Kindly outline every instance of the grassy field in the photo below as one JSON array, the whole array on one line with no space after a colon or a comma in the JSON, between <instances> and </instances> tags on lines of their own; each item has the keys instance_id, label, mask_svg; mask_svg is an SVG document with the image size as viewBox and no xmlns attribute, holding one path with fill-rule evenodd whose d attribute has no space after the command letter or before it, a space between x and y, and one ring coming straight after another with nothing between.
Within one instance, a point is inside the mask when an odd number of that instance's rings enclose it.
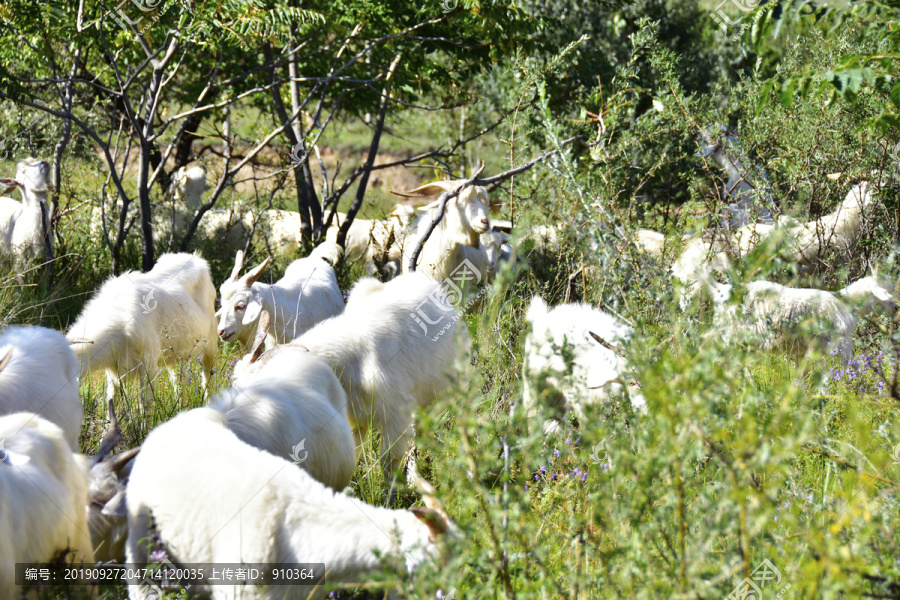
<instances>
[{"instance_id":1,"label":"grassy field","mask_svg":"<svg viewBox=\"0 0 900 600\"><path fill-rule=\"evenodd\" d=\"M693 105L676 89L660 97L658 114L600 153L583 150L540 165L493 192L496 219L514 218L520 231L534 224L564 223L559 250L539 251L524 235L517 239L518 263L502 272L480 310L465 316L472 342L466 386L453 388L417 417L418 467L435 488L461 535L446 540L444 559L409 576L389 567L365 586L336 590L337 597L381 597L389 591L414 598L723 598L752 584L761 589L756 599L898 597L900 544L894 535L900 524L900 428L897 390L892 390L900 346L893 319L887 316L858 328L855 358L846 366L830 354L812 354L797 365L790 357L724 341L703 301L681 311L668 273L684 234L716 219L718 175L696 155L669 155L654 144L661 130L696 142L684 114L699 122L715 122L715 107ZM734 282L768 278L798 285L839 288L874 264L893 273L897 193L876 138L858 127L874 110L864 105L852 109L830 106L772 107L745 121L743 139L784 195L783 211L804 219L831 210L853 181L878 174L886 183L856 260L810 276L762 251L729 273ZM569 419L560 435L546 437L519 412L510 418L510 406L522 400L522 350L528 328L524 315L534 294L551 304L584 300L634 326L634 339L624 350L649 409L636 414L624 398L588 410L584 420ZM21 279L9 274L0 289L3 323L34 323L64 330L109 273L109 252L89 232L90 212L97 204L105 169L90 148L81 147L66 161L53 285L39 269ZM197 374L178 392L161 375L152 411L143 413L135 386L126 385L117 403L127 448L138 446L154 426L205 402ZM409 156L455 139L456 112L443 119L402 114L393 119L381 149L383 156ZM322 146L323 160L350 173L364 157L370 129L359 119L331 129ZM351 485L354 497L381 505L388 487L378 466L378 436L368 437ZM668 232L671 248L661 262L639 255L609 231L616 226L650 226ZM437 178L437 169L429 165L375 181L361 216L380 216L396 201L388 192L396 182L412 185ZM86 417L81 451L93 453L105 427L102 380L96 376L81 385ZM508 167L508 130L483 139L477 152L453 162L458 174L470 172L473 160L485 159L488 173ZM635 182L649 180L667 160L680 165L671 177L689 200L679 205L657 184L646 198ZM210 239L194 244L211 263L216 285L227 276L234 261ZM228 386L238 348L222 345L211 389ZM340 264L337 277L344 291L365 273L362 264ZM222 196L222 204L260 202L253 191L235 189ZM273 148L259 168L278 171L289 148ZM134 233L125 246L124 264L140 265L139 242ZM417 494L404 488L392 504L404 508L421 502ZM293 187L277 193L272 206L295 207ZM42 598L87 597L87 590L53 589ZM123 586L100 589L100 598L126 598L127 590ZM528 125L552 141L556 132L539 118ZM264 277L277 280L290 260L280 257ZM744 81L734 94L754 100L757 84ZM257 118L250 110L236 127L248 132ZM659 163L648 169L639 161L656 151ZM218 166L211 153L200 154L213 174ZM247 263L262 260L264 250L257 244ZM11 173L13 162L0 162L0 173ZM842 169L847 173L835 181L824 176ZM517 156L537 154L536 147L524 147ZM43 157L49 146L34 146Z\"/></svg>"},{"instance_id":2,"label":"grassy field","mask_svg":"<svg viewBox=\"0 0 900 600\"><path fill-rule=\"evenodd\" d=\"M765 560L778 571L760 582L766 598L855 596L880 589L878 580L862 580L860 573L890 573L896 566L894 533L900 517L894 492L898 485L896 400L888 396L896 358L890 345L891 320L872 324L858 335L856 358L846 369L832 356L813 356L798 366L790 358L723 343L702 305L683 313L676 307L664 265L623 250L612 252L605 270L590 253L577 219L593 218L579 207L577 190L551 180L545 171L529 178L538 189L518 192L536 199L520 217L524 223L552 210L575 218L569 240L555 253L536 252L531 241L521 241L519 264L501 274L481 312L465 317L472 338L470 386L453 390L417 418L420 470L437 486L441 500L460 529L459 539L448 539L444 564L427 566L411 578L390 571L367 586L339 591L340 598L392 589L412 597L501 597L542 598L677 597L724 598L754 572ZM596 303L635 326L637 334L626 352L649 405L647 414L634 414L626 401L591 408L585 421L568 423L560 436L543 437L536 424L509 417L509 406L521 398L521 349L527 329L523 314L533 294L541 294L551 305L566 300ZM52 288L9 280L2 289L6 320L64 328L105 275L103 250L82 231L83 213L70 212L60 222L66 244ZM162 375L151 413L141 411L137 389L127 385L118 402L127 447L137 446L155 425L204 402L197 374L177 394ZM360 455L352 486L354 496L379 505L387 488L377 463L378 440L371 436ZM92 453L105 427L102 379L93 378L82 385L86 417L81 450ZM222 346L212 389L227 386L238 348ZM342 265L338 272L343 290L362 274L360 265ZM207 247L219 283L232 261ZM393 504L403 508L419 502L416 493L403 491ZM125 587L102 588L101 598L126 598ZM49 590L43 597L80 597L81 591ZM92 196L88 186L71 190L74 200ZM287 261L279 261L266 277L276 279Z\"/></svg>"}]
</instances>

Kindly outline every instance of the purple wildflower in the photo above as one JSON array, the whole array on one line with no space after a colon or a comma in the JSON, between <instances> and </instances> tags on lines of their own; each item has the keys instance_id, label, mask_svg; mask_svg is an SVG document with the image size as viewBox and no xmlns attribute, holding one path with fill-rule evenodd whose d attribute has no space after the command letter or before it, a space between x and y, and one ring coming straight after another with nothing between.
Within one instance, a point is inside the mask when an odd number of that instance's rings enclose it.
<instances>
[{"instance_id":1,"label":"purple wildflower","mask_svg":"<svg viewBox=\"0 0 900 600\"><path fill-rule=\"evenodd\" d=\"M167 555L166 550L158 549L151 552L149 556L149 562L154 563L162 563L167 560Z\"/></svg>"}]
</instances>

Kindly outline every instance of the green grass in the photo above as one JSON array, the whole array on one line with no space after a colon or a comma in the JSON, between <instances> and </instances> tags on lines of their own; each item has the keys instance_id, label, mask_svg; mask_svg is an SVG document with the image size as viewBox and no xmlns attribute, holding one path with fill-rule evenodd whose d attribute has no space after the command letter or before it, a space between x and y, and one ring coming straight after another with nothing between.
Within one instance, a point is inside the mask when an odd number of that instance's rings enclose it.
<instances>
[{"instance_id":1,"label":"green grass","mask_svg":"<svg viewBox=\"0 0 900 600\"><path fill-rule=\"evenodd\" d=\"M441 565L426 565L412 578L389 570L356 591L393 590L409 597L434 598L438 589L467 598L504 598L508 584L518 598L723 598L765 558L778 568L791 597L855 597L885 589L860 574L897 578L898 468L890 454L900 440L896 401L878 389L871 371L861 376L868 384L861 393L858 378L834 380L835 358L823 355L797 366L787 357L724 344L703 309L682 314L674 303L665 263L651 262L626 252L591 249L599 215L581 201L577 186L599 203L610 193L590 169L574 184L554 170L542 168L517 180L517 222L522 226L558 221L568 224L558 251L540 253L529 240L520 242L517 268L504 270L478 313L465 316L472 342L467 386L454 387L416 417L420 472L432 482L461 536L449 539ZM509 416L509 406L521 400L521 351L527 331L524 314L534 294L541 294L551 306L566 301L591 301L632 324L638 334L626 351L649 407L647 415L635 415L623 399L588 409L585 420L570 420L560 437L543 437L537 424ZM82 176L64 189L72 209L60 220L63 241L52 287L35 274L20 282L11 277L0 285L0 311L6 323L36 323L63 329L109 273L109 254L88 234L87 221L101 171L97 162L76 159ZM135 383L126 381L116 402L128 448L139 444L154 426L205 402L195 367L192 381L177 391L161 373L150 414L143 412ZM378 435L367 437L351 485L356 498L382 504L388 485L380 472ZM95 376L81 385L86 417L81 451L93 453L105 427L103 379ZM384 149L413 152L436 142L436 137L416 136L420 124L400 120ZM859 330L859 355L890 350L891 324L886 320ZM212 239L201 245L218 285L230 271L234 257L221 255ZM227 386L237 346L222 346L211 391ZM358 152L366 138L361 125L337 128L333 144ZM742 268L753 277L786 276L759 256ZM341 264L336 273L345 291L365 273L361 264ZM125 248L126 265L139 265L139 244L134 234ZM417 493L403 489L392 506L404 508L420 503ZM376 214L393 200L375 195L363 214ZM506 146L492 139L484 151L498 164ZM128 592L123 586L102 589L99 598L124 599ZM277 258L265 278L275 281L291 258ZM78 597L78 590L54 590L47 598ZM626 222L626 212L613 212L615 222ZM764 598L775 598L775 590L767 586Z\"/></svg>"}]
</instances>

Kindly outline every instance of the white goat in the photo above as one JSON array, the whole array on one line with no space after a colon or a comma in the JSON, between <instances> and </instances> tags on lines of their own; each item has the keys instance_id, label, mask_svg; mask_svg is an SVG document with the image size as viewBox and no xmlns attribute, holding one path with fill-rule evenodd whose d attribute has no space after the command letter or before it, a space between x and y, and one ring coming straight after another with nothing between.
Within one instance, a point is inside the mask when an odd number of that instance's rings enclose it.
<instances>
[{"instance_id":1,"label":"white goat","mask_svg":"<svg viewBox=\"0 0 900 600\"><path fill-rule=\"evenodd\" d=\"M278 346L261 357L257 367L287 348L299 346L324 359L334 370L346 392L350 403L350 417L363 439L371 423L382 435L382 460L386 473L400 465L413 437L413 410L427 406L451 383L460 347L468 343L466 327L458 325L460 314L450 305L441 285L422 273L410 273L396 278L385 284L371 278L360 279L353 287L344 313L322 322L287 345Z\"/></svg>"},{"instance_id":2,"label":"white goat","mask_svg":"<svg viewBox=\"0 0 900 600\"><path fill-rule=\"evenodd\" d=\"M583 422L585 404L607 402L611 391L621 390L628 364L620 355L617 347L631 336L632 330L601 310L586 304L563 304L550 310L540 296L534 296L525 318L532 325L524 346L523 377L524 384L523 405L529 420L536 415L540 405L549 404L556 414L544 424L544 433L551 433L558 430L565 412L572 409ZM643 410L645 403L636 386L629 385L629 396L633 408Z\"/></svg>"},{"instance_id":3,"label":"white goat","mask_svg":"<svg viewBox=\"0 0 900 600\"><path fill-rule=\"evenodd\" d=\"M734 236L735 248L732 253L741 257L746 256L764 240L774 234L784 235L785 254L798 265L807 267L815 265L827 250L836 250L849 257L858 243L863 230L863 213L873 204L873 194L869 183L864 181L853 186L845 198L834 211L816 220L801 224L791 217L780 217L775 224L752 224L743 226L736 231Z\"/></svg>"},{"instance_id":4,"label":"white goat","mask_svg":"<svg viewBox=\"0 0 900 600\"><path fill-rule=\"evenodd\" d=\"M239 340L244 351L248 350L261 311L266 309L273 317L269 331L271 338L267 346L289 341L325 319L340 314L344 307L344 301L332 267L327 261L334 263L340 258L341 247L331 242L323 242L307 257L292 262L281 279L272 285L257 281L268 263L269 258L240 278L240 272L243 266L243 251L237 251L234 268L229 278L220 285L221 307L215 316L219 317L218 335L224 342Z\"/></svg>"},{"instance_id":5,"label":"white goat","mask_svg":"<svg viewBox=\"0 0 900 600\"><path fill-rule=\"evenodd\" d=\"M45 161L29 157L17 163L16 180L2 180L5 185L12 185L22 190L23 202L19 203L9 198L0 198L0 251L13 254L24 261L34 260L44 255L46 250L44 232L49 230L49 212L46 204L50 181L50 165Z\"/></svg>"},{"instance_id":6,"label":"white goat","mask_svg":"<svg viewBox=\"0 0 900 600\"><path fill-rule=\"evenodd\" d=\"M60 332L40 327L7 327L0 336L0 363L5 366L0 373L0 415L24 411L36 413L59 426L72 450L78 450L83 418L83 412L78 383L79 364L66 339Z\"/></svg>"},{"instance_id":7,"label":"white goat","mask_svg":"<svg viewBox=\"0 0 900 600\"><path fill-rule=\"evenodd\" d=\"M554 225L542 225L534 226L527 230L524 237L526 239L533 239L535 242L534 250L541 252L558 252L560 248L560 240L565 226L562 223Z\"/></svg>"},{"instance_id":8,"label":"white goat","mask_svg":"<svg viewBox=\"0 0 900 600\"><path fill-rule=\"evenodd\" d=\"M23 591L14 585L15 563L50 563L57 553L69 549L76 551L77 560L92 563L94 558L87 520L86 466L82 457L73 453L63 431L56 425L34 413L20 412L0 417L0 496L5 507L0 513L0 531L4 537L0 548L0 600L11 600L22 597Z\"/></svg>"},{"instance_id":9,"label":"white goat","mask_svg":"<svg viewBox=\"0 0 900 600\"><path fill-rule=\"evenodd\" d=\"M354 218L347 235L345 243L345 255L348 260L358 260L364 257L370 263L381 257L395 258L401 255L402 240L416 215L416 209L406 204L397 203L393 208L386 219L377 219L373 220ZM340 227L347 217L344 213L336 212L333 222L326 232L326 240L336 242Z\"/></svg>"},{"instance_id":10,"label":"white goat","mask_svg":"<svg viewBox=\"0 0 900 600\"><path fill-rule=\"evenodd\" d=\"M161 239L165 239L172 230L181 237L185 234L188 226L203 202L203 195L207 187L207 172L201 165L190 168L184 167L177 170L173 177L172 194L173 198L171 215L165 214L160 227L157 228ZM235 251L244 247L250 230L247 215L238 210L213 208L205 212L198 224L196 234L202 238L221 240L227 249Z\"/></svg>"},{"instance_id":11,"label":"white goat","mask_svg":"<svg viewBox=\"0 0 900 600\"><path fill-rule=\"evenodd\" d=\"M408 572L438 557L437 536L455 529L443 511L431 509L394 510L372 506L329 489L287 461L246 444L227 428L223 415L209 408L199 408L181 413L149 433L132 470L127 490L129 531L127 562L145 563L149 557L145 540L155 532L175 563L325 563L328 574L326 582L357 582L382 566L388 557L404 561ZM212 586L214 598L299 599L325 597L323 587L313 591L312 586L256 588ZM140 598L140 588L131 585L131 598Z\"/></svg>"},{"instance_id":12,"label":"white goat","mask_svg":"<svg viewBox=\"0 0 900 600\"><path fill-rule=\"evenodd\" d=\"M111 406L116 386L121 375L137 372L143 383L149 379L150 388L159 363L178 370L188 358L201 357L204 387L217 353L216 323L214 315L215 291L207 262L195 254L163 254L153 269L146 273L130 272L108 279L86 306L66 335L80 363L82 378L92 371L105 370L107 377L107 397ZM143 399L145 410L150 407L149 390L145 388Z\"/></svg>"},{"instance_id":13,"label":"white goat","mask_svg":"<svg viewBox=\"0 0 900 600\"><path fill-rule=\"evenodd\" d=\"M793 288L766 281L752 281L746 285L747 292L740 307L731 302L732 285L712 283L711 288L715 309L715 334L730 339L746 340L768 351L774 350L791 353L797 362L813 347L821 351L834 346L846 364L852 357L854 346L853 336L858 322L858 316L892 309L897 305L894 296L879 284L874 277L866 277L834 293L821 289Z\"/></svg>"},{"instance_id":14,"label":"white goat","mask_svg":"<svg viewBox=\"0 0 900 600\"><path fill-rule=\"evenodd\" d=\"M725 273L730 267L730 262L725 251L725 247L720 241L705 242L699 235L686 241L681 253L671 268L672 277L682 286L679 298L679 304L682 310L686 309L692 299L698 295L702 288L702 284L712 269Z\"/></svg>"},{"instance_id":15,"label":"white goat","mask_svg":"<svg viewBox=\"0 0 900 600\"><path fill-rule=\"evenodd\" d=\"M330 366L321 359L300 348L293 347L280 352L250 376L235 378L234 387L221 391L210 406L224 415L228 428L246 443L297 463L317 480L339 492L349 484L356 465L355 442L348 422L346 394ZM268 329L268 312L261 314L254 350L242 359L238 372L244 371L260 357Z\"/></svg>"},{"instance_id":16,"label":"white goat","mask_svg":"<svg viewBox=\"0 0 900 600\"><path fill-rule=\"evenodd\" d=\"M59 332L39 327L8 327L0 337L0 405L0 415L19 413L34 413L60 427L71 452L77 451L82 424L82 408L78 386L78 363L65 337ZM119 484L127 475L123 468L135 451L108 457L108 453L122 439L114 413L111 416L111 428L104 437L97 455L91 459L87 482L91 502L88 522L96 560L124 559L124 505L121 498L114 498L121 488ZM85 466L81 456L75 456L80 467Z\"/></svg>"},{"instance_id":17,"label":"white goat","mask_svg":"<svg viewBox=\"0 0 900 600\"><path fill-rule=\"evenodd\" d=\"M802 266L814 265L828 249L832 249L850 256L858 243L863 231L863 221L864 213L873 203L872 185L864 181L853 186L843 201L833 212L818 219L788 230L789 241L788 245L795 261Z\"/></svg>"},{"instance_id":18,"label":"white goat","mask_svg":"<svg viewBox=\"0 0 900 600\"><path fill-rule=\"evenodd\" d=\"M457 262L460 252L453 253L456 247L463 246L479 249L479 235L490 230L488 211L489 202L487 191L482 186L469 186L456 197L447 202L444 215L427 240L418 258L417 269L438 281L442 281L450 276L461 264ZM412 255L439 212L440 199L418 209L422 212L412 224L403 244L402 265L403 273L407 273ZM402 194L411 197L425 197L454 192L463 184L463 180L430 183Z\"/></svg>"},{"instance_id":19,"label":"white goat","mask_svg":"<svg viewBox=\"0 0 900 600\"><path fill-rule=\"evenodd\" d=\"M488 281L492 281L501 268L501 263L515 264L517 257L515 249L511 243L509 234L501 231L489 231L480 235L480 246L484 251L486 260Z\"/></svg>"}]
</instances>

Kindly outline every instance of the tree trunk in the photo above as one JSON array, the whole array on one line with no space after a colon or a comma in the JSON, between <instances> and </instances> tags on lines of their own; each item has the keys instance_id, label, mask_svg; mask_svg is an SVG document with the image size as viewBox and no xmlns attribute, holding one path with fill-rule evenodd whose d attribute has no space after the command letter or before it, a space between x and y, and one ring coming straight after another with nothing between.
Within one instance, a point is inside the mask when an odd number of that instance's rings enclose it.
<instances>
[{"instance_id":1,"label":"tree trunk","mask_svg":"<svg viewBox=\"0 0 900 600\"><path fill-rule=\"evenodd\" d=\"M301 234L304 239L311 239L312 230L309 205L311 197L318 204L314 190L309 190L309 183L312 174L307 178L309 172L307 155L303 135L298 139L293 127L285 124L284 133L291 147L292 160L297 192L298 204L298 210L301 220ZM273 85L272 92L273 109L277 120L286 124L289 118L281 96L281 85ZM278 80L278 75L275 67L273 55L270 44L265 44L264 49L264 56L266 61L271 64L271 75L273 83Z\"/></svg>"},{"instance_id":2,"label":"tree trunk","mask_svg":"<svg viewBox=\"0 0 900 600\"><path fill-rule=\"evenodd\" d=\"M202 112L188 116L184 125L184 132L174 152L174 164L173 171L186 165L191 158L193 140L200 139L196 132L202 121L203 117Z\"/></svg>"},{"instance_id":3,"label":"tree trunk","mask_svg":"<svg viewBox=\"0 0 900 600\"><path fill-rule=\"evenodd\" d=\"M390 66L385 81L377 120L373 134L366 163L358 185L357 194L347 212L347 217L341 225L337 238L337 244L344 247L349 228L362 205L370 173L377 154L383 129L390 93L390 81L402 55L398 54Z\"/></svg>"},{"instance_id":4,"label":"tree trunk","mask_svg":"<svg viewBox=\"0 0 900 600\"><path fill-rule=\"evenodd\" d=\"M152 153L150 144L143 140L140 155L140 163L138 183L138 191L142 237L142 270L146 272L152 269L155 261L153 243L151 219L151 209L148 185L149 176L152 169L150 158Z\"/></svg>"}]
</instances>

